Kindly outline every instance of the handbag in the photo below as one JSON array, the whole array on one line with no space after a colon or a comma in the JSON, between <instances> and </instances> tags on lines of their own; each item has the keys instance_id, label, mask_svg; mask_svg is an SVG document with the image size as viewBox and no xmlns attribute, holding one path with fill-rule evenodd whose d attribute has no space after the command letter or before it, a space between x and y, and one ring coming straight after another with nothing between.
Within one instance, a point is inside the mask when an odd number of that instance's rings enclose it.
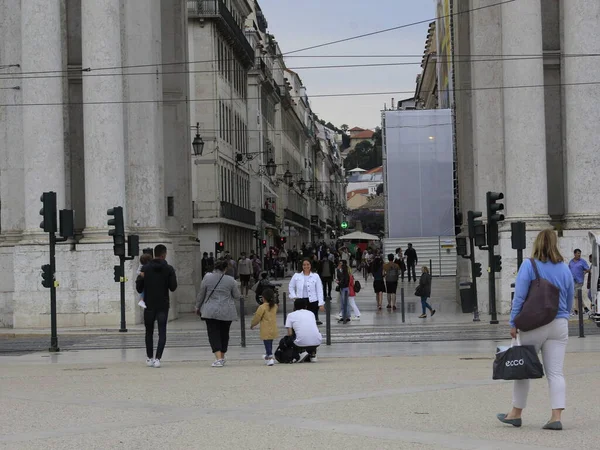
<instances>
[{"instance_id":1,"label":"handbag","mask_svg":"<svg viewBox=\"0 0 600 450\"><path fill-rule=\"evenodd\" d=\"M534 346L530 345L521 345L519 335L517 335L517 338L508 349L497 352L495 360L493 364L493 380L515 380L536 379L544 377L543 367L539 359Z\"/></svg>"},{"instance_id":2,"label":"handbag","mask_svg":"<svg viewBox=\"0 0 600 450\"><path fill-rule=\"evenodd\" d=\"M422 297L423 295L424 290L422 285L418 285L416 289L414 295L418 297Z\"/></svg>"},{"instance_id":3,"label":"handbag","mask_svg":"<svg viewBox=\"0 0 600 450\"><path fill-rule=\"evenodd\" d=\"M536 329L550 323L555 319L558 312L560 293L560 289L549 281L540 277L536 263L534 259L530 258L531 263L536 277L530 284L528 295L519 314L515 318L514 323L519 330L528 331Z\"/></svg>"}]
</instances>

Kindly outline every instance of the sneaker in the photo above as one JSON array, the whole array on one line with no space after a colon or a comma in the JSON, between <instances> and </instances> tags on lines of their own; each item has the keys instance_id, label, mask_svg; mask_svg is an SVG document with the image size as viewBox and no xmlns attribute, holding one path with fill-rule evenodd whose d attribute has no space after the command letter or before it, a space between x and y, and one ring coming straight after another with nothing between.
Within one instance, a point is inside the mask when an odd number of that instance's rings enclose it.
<instances>
[{"instance_id":1,"label":"sneaker","mask_svg":"<svg viewBox=\"0 0 600 450\"><path fill-rule=\"evenodd\" d=\"M224 360L216 360L210 365L213 367L222 367L224 366L223 361Z\"/></svg>"},{"instance_id":2,"label":"sneaker","mask_svg":"<svg viewBox=\"0 0 600 450\"><path fill-rule=\"evenodd\" d=\"M431 317L433 317L435 315L436 311L437 310L432 310L431 313Z\"/></svg>"},{"instance_id":3,"label":"sneaker","mask_svg":"<svg viewBox=\"0 0 600 450\"><path fill-rule=\"evenodd\" d=\"M158 359L154 359L153 364L154 365L152 367L156 368L160 368L161 366L160 360Z\"/></svg>"},{"instance_id":4,"label":"sneaker","mask_svg":"<svg viewBox=\"0 0 600 450\"><path fill-rule=\"evenodd\" d=\"M154 361L154 359L152 358L147 358L146 361L146 365L149 367L153 367Z\"/></svg>"},{"instance_id":5,"label":"sneaker","mask_svg":"<svg viewBox=\"0 0 600 450\"><path fill-rule=\"evenodd\" d=\"M272 366L276 363L274 363L274 359L272 358L268 360L266 365L268 366Z\"/></svg>"},{"instance_id":6,"label":"sneaker","mask_svg":"<svg viewBox=\"0 0 600 450\"><path fill-rule=\"evenodd\" d=\"M341 319L342 319L342 314L338 314L337 316L338 320Z\"/></svg>"},{"instance_id":7,"label":"sneaker","mask_svg":"<svg viewBox=\"0 0 600 450\"><path fill-rule=\"evenodd\" d=\"M345 323L345 322L341 317L338 321L338 323Z\"/></svg>"},{"instance_id":8,"label":"sneaker","mask_svg":"<svg viewBox=\"0 0 600 450\"><path fill-rule=\"evenodd\" d=\"M303 362L309 356L308 352L304 351L299 355L299 359L295 362L299 363Z\"/></svg>"},{"instance_id":9,"label":"sneaker","mask_svg":"<svg viewBox=\"0 0 600 450\"><path fill-rule=\"evenodd\" d=\"M221 358L222 366L226 366L225 365L227 361L225 357L222 359Z\"/></svg>"},{"instance_id":10,"label":"sneaker","mask_svg":"<svg viewBox=\"0 0 600 450\"><path fill-rule=\"evenodd\" d=\"M352 318L352 320L359 321L360 321L360 316L356 316Z\"/></svg>"},{"instance_id":11,"label":"sneaker","mask_svg":"<svg viewBox=\"0 0 600 450\"><path fill-rule=\"evenodd\" d=\"M317 325L321 325L324 323L321 321L317 321L317 323L316 321Z\"/></svg>"},{"instance_id":12,"label":"sneaker","mask_svg":"<svg viewBox=\"0 0 600 450\"><path fill-rule=\"evenodd\" d=\"M420 318L427 318L427 315L425 314L423 314L418 317Z\"/></svg>"},{"instance_id":13,"label":"sneaker","mask_svg":"<svg viewBox=\"0 0 600 450\"><path fill-rule=\"evenodd\" d=\"M387 309L391 309L392 307L392 306L388 304L386 307Z\"/></svg>"},{"instance_id":14,"label":"sneaker","mask_svg":"<svg viewBox=\"0 0 600 450\"><path fill-rule=\"evenodd\" d=\"M311 362L318 362L318 359L316 355L312 356L311 357Z\"/></svg>"}]
</instances>

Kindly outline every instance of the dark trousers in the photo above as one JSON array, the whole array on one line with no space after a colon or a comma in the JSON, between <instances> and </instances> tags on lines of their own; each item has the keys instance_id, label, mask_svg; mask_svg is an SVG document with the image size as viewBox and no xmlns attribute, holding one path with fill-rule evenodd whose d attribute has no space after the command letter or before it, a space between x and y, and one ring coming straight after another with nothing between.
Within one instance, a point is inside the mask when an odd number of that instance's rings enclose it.
<instances>
[{"instance_id":1,"label":"dark trousers","mask_svg":"<svg viewBox=\"0 0 600 450\"><path fill-rule=\"evenodd\" d=\"M416 262L408 262L407 265L407 270L408 280L412 279L411 278L411 269L412 271L412 277L415 282L416 280Z\"/></svg>"},{"instance_id":2,"label":"dark trousers","mask_svg":"<svg viewBox=\"0 0 600 450\"><path fill-rule=\"evenodd\" d=\"M313 313L317 322L319 321L319 317L318 315L319 311L319 307L318 302L319 301L311 302L307 299L306 298L307 305L307 309Z\"/></svg>"},{"instance_id":3,"label":"dark trousers","mask_svg":"<svg viewBox=\"0 0 600 450\"><path fill-rule=\"evenodd\" d=\"M273 344L273 340L263 340L264 345L267 357L272 356L273 356L273 352L272 350Z\"/></svg>"},{"instance_id":4,"label":"dark trousers","mask_svg":"<svg viewBox=\"0 0 600 450\"><path fill-rule=\"evenodd\" d=\"M159 338L155 358L161 360L166 342L166 332L168 317L168 310L154 310L146 309L144 312L144 322L146 331L145 336L145 340L147 356L149 358L153 358L153 346L154 324L156 321L158 324L158 330Z\"/></svg>"},{"instance_id":5,"label":"dark trousers","mask_svg":"<svg viewBox=\"0 0 600 450\"><path fill-rule=\"evenodd\" d=\"M230 321L224 321L213 319L206 319L206 324L209 342L213 353L219 352L226 353L228 349L230 327L232 322Z\"/></svg>"},{"instance_id":6,"label":"dark trousers","mask_svg":"<svg viewBox=\"0 0 600 450\"><path fill-rule=\"evenodd\" d=\"M323 293L325 297L331 297L332 283L332 278L330 277L322 277Z\"/></svg>"},{"instance_id":7,"label":"dark trousers","mask_svg":"<svg viewBox=\"0 0 600 450\"><path fill-rule=\"evenodd\" d=\"M306 351L310 356L311 357L316 357L317 351L318 346L305 347L301 347L297 346L294 342L293 347L293 357L294 361L298 360L300 356L300 354Z\"/></svg>"}]
</instances>

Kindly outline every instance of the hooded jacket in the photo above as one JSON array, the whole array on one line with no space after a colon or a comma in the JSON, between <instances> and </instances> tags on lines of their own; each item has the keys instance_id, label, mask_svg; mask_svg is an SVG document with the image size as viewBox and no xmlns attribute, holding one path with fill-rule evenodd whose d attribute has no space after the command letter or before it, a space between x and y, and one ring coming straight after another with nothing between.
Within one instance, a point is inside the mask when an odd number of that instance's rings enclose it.
<instances>
[{"instance_id":1,"label":"hooded jacket","mask_svg":"<svg viewBox=\"0 0 600 450\"><path fill-rule=\"evenodd\" d=\"M149 263L142 267L143 277L139 275L136 281L136 289L138 293L144 292L144 300L149 310L162 310L169 309L170 304L169 299L169 291L174 292L177 287L177 280L174 268L162 259L154 259Z\"/></svg>"}]
</instances>

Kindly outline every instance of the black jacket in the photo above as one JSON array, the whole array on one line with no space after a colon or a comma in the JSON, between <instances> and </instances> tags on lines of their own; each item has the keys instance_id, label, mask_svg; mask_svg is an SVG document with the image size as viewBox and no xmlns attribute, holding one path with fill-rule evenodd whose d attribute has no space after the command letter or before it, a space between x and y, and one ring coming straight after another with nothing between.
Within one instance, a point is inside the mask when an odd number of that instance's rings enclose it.
<instances>
[{"instance_id":1,"label":"black jacket","mask_svg":"<svg viewBox=\"0 0 600 450\"><path fill-rule=\"evenodd\" d=\"M404 254L406 256L408 265L416 264L418 261L416 250L412 247L406 250Z\"/></svg>"},{"instance_id":2,"label":"black jacket","mask_svg":"<svg viewBox=\"0 0 600 450\"><path fill-rule=\"evenodd\" d=\"M174 292L177 287L177 280L174 268L162 259L154 259L149 263L142 267L143 277L139 275L136 281L136 290L140 293L144 292L144 300L149 310L164 310L169 308L169 291Z\"/></svg>"},{"instance_id":3,"label":"black jacket","mask_svg":"<svg viewBox=\"0 0 600 450\"><path fill-rule=\"evenodd\" d=\"M431 295L431 290L432 278L430 274L423 272L420 277L419 283L419 287L421 290L421 296L430 297Z\"/></svg>"},{"instance_id":4,"label":"black jacket","mask_svg":"<svg viewBox=\"0 0 600 450\"><path fill-rule=\"evenodd\" d=\"M339 285L340 289L347 288L349 287L350 276L347 270L339 269L337 269L336 277L339 282Z\"/></svg>"}]
</instances>

